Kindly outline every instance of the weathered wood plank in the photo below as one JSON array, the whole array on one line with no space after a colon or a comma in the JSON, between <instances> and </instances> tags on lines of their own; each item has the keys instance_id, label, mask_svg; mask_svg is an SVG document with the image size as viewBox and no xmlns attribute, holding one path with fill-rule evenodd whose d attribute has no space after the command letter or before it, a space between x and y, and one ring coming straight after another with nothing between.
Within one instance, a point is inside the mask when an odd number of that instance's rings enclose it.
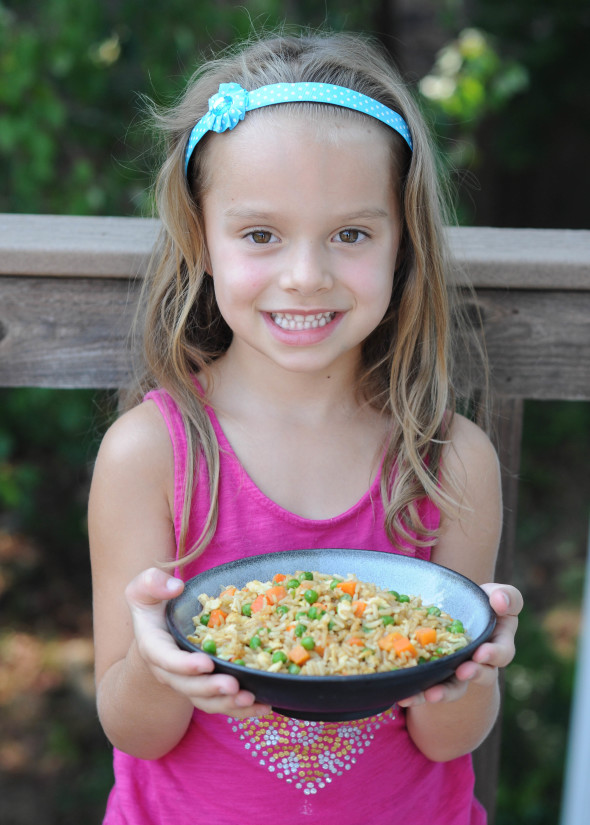
<instances>
[{"instance_id":1,"label":"weathered wood plank","mask_svg":"<svg viewBox=\"0 0 590 825\"><path fill-rule=\"evenodd\" d=\"M124 385L129 377L129 362L127 342L137 291L130 281L114 280L51 278L0 278L0 386L31 386L61 388L116 388Z\"/></svg>"},{"instance_id":2,"label":"weathered wood plank","mask_svg":"<svg viewBox=\"0 0 590 825\"><path fill-rule=\"evenodd\" d=\"M478 288L508 288L553 290L590 289L590 231L584 230L520 229L479 227L455 227L448 230L451 248L458 262L464 267L469 282Z\"/></svg>"},{"instance_id":3,"label":"weathered wood plank","mask_svg":"<svg viewBox=\"0 0 590 825\"><path fill-rule=\"evenodd\" d=\"M134 309L139 282L120 279L31 277L25 278L0 277L0 386L121 387L127 374L126 338ZM479 290L477 303L483 315L494 388L498 394L519 398L558 399L590 399L590 293L570 292L558 293L512 290Z\"/></svg>"},{"instance_id":4,"label":"weathered wood plank","mask_svg":"<svg viewBox=\"0 0 590 825\"><path fill-rule=\"evenodd\" d=\"M492 372L492 386L497 395L534 399L590 399L590 292L575 291L553 292L526 290L492 290L478 289L476 303L482 315L486 345Z\"/></svg>"},{"instance_id":5,"label":"weathered wood plank","mask_svg":"<svg viewBox=\"0 0 590 825\"><path fill-rule=\"evenodd\" d=\"M131 278L144 273L160 226L159 221L141 218L0 214L0 274L14 275L99 277L104 278Z\"/></svg>"},{"instance_id":6,"label":"weathered wood plank","mask_svg":"<svg viewBox=\"0 0 590 825\"><path fill-rule=\"evenodd\" d=\"M15 275L67 276L124 278L143 273L159 228L158 220L138 218L0 214L0 274ZM470 227L448 229L451 247L460 265L456 278L462 284L466 275L476 287L540 288L549 290L590 289L590 231L582 230L503 229Z\"/></svg>"}]
</instances>

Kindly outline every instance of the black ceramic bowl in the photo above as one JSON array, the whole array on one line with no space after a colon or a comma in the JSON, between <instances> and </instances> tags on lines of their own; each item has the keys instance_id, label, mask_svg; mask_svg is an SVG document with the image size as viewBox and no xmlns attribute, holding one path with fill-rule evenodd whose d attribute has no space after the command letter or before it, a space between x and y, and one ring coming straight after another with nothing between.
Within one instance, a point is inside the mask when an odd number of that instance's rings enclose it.
<instances>
[{"instance_id":1,"label":"black ceramic bowl","mask_svg":"<svg viewBox=\"0 0 590 825\"><path fill-rule=\"evenodd\" d=\"M217 595L223 586L232 584L239 588L251 580L270 581L275 574L307 570L344 576L351 572L358 580L376 584L380 587L422 597L424 604L435 604L454 618L461 620L471 641L461 650L440 659L413 667L382 673L346 676L308 676L269 673L248 668L212 656L216 671L235 675L242 688L252 691L259 702L271 704L277 713L302 719L328 721L341 721L372 716L389 708L397 701L417 693L450 677L462 661L470 658L474 650L490 637L495 625L495 616L485 592L473 582L451 570L431 562L383 552L348 549L284 551L250 557L210 569L188 581L182 594L168 603L166 613L169 630L181 648L192 652L200 649L186 639L194 630L193 618L202 609L197 597L202 593Z\"/></svg>"}]
</instances>

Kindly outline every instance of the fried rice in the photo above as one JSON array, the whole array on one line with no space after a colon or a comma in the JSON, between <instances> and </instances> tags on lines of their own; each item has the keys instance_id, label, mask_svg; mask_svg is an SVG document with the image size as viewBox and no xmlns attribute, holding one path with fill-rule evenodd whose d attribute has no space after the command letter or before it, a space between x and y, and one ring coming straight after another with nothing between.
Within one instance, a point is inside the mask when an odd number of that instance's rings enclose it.
<instances>
[{"instance_id":1,"label":"fried rice","mask_svg":"<svg viewBox=\"0 0 590 825\"><path fill-rule=\"evenodd\" d=\"M345 577L297 570L294 574L278 574L270 581L252 580L240 589L230 584L216 596L201 594L198 598L203 610L194 617L195 632L187 638L207 653L249 668L271 672L307 675L355 675L389 671L414 666L446 656L465 646L469 641L462 624L435 605L425 605L420 597L381 589L373 584L359 581L351 574Z\"/></svg>"}]
</instances>

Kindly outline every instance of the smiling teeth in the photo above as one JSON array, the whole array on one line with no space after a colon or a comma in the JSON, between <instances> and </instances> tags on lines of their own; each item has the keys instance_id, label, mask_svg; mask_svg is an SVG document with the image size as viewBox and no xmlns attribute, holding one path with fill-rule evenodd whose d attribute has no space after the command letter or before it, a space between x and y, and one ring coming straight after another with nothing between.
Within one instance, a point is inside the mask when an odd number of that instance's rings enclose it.
<instances>
[{"instance_id":1,"label":"smiling teeth","mask_svg":"<svg viewBox=\"0 0 590 825\"><path fill-rule=\"evenodd\" d=\"M288 330L294 330L298 331L323 327L335 317L336 312L324 312L315 314L307 315L283 313L271 313L271 317L275 323L283 329Z\"/></svg>"}]
</instances>

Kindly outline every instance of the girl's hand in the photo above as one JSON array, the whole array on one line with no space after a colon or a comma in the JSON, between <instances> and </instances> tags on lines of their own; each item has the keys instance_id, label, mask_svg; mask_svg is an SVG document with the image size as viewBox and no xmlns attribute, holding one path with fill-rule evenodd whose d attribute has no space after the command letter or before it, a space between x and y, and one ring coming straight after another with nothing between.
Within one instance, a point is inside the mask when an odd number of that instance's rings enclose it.
<instances>
[{"instance_id":1,"label":"girl's hand","mask_svg":"<svg viewBox=\"0 0 590 825\"><path fill-rule=\"evenodd\" d=\"M470 682L481 685L492 685L497 678L498 669L506 666L514 659L515 649L514 640L518 623L518 616L523 606L523 599L520 591L510 585L490 583L481 586L489 594L490 603L496 614L497 620L494 632L490 640L480 646L474 651L472 659L462 663L457 669L453 677L443 683L434 686L419 694L399 701L400 707L411 707L425 702L434 703L455 701L463 696Z\"/></svg>"},{"instance_id":2,"label":"girl's hand","mask_svg":"<svg viewBox=\"0 0 590 825\"><path fill-rule=\"evenodd\" d=\"M180 594L184 586L183 582L156 568L150 568L133 579L126 589L125 594L132 616L138 652L156 680L183 695L197 708L208 713L220 713L237 718L267 715L271 710L269 706L256 703L254 695L247 691L241 690L236 679L228 674L212 674L214 663L206 654L181 651L166 628L165 613L166 601Z\"/></svg>"}]
</instances>

